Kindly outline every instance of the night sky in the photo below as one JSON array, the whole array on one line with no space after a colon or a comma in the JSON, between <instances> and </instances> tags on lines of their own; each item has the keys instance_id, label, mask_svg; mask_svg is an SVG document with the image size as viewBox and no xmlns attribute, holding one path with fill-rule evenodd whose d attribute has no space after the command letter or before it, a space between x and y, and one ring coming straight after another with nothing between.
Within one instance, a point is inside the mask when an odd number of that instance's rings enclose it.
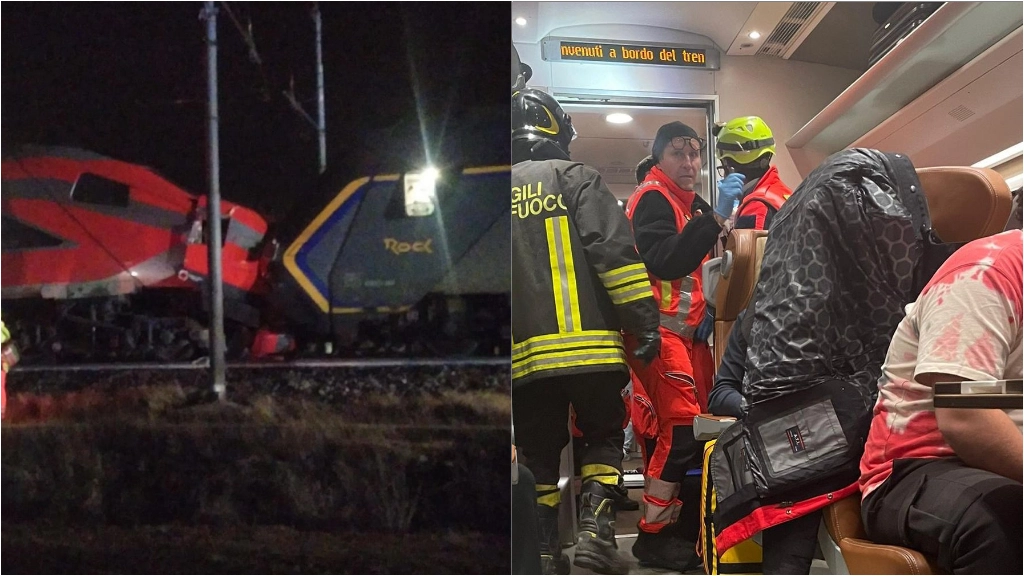
<instances>
[{"instance_id":1,"label":"night sky","mask_svg":"<svg viewBox=\"0 0 1024 576\"><path fill-rule=\"evenodd\" d=\"M151 167L195 195L207 193L207 88L205 23L199 19L202 3L44 3L9 3L2 6L2 146L5 152L20 144L71 145ZM367 149L367 144L396 125L418 124L412 77L417 76L427 132L438 133L452 116L471 107L486 107L507 115L507 71L510 36L508 3L331 3L322 3L328 160L332 168ZM283 94L294 76L295 93L310 116L316 117L315 35L310 2L268 3L218 3L221 182L222 196L281 220L317 185L317 140L315 128L291 108ZM248 47L227 11L246 29L250 22L262 66L250 61Z\"/></svg>"}]
</instances>

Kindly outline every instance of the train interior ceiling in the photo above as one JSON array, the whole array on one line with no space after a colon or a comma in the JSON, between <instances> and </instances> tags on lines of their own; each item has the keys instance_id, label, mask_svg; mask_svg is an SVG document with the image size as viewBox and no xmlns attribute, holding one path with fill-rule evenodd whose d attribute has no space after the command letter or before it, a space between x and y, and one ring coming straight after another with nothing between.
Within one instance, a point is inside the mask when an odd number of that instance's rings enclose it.
<instances>
[{"instance_id":1,"label":"train interior ceiling","mask_svg":"<svg viewBox=\"0 0 1024 576\"><path fill-rule=\"evenodd\" d=\"M513 2L512 35L518 53L534 72L529 85L552 93L572 117L579 135L570 148L574 159L596 168L615 196L624 202L635 187L635 165L648 154L658 126L679 119L707 138L709 123L747 115L762 116L773 131L777 147L775 163L783 180L793 188L830 154L849 147L865 147L907 154L917 167L962 165L994 168L1016 189L1021 186L1024 110L1021 14L1020 2L936 3L899 21L901 37L884 38L883 26L874 20L892 13L901 3L846 2ZM717 53L718 64L691 67L608 61L608 51L617 45L657 48L695 46ZM559 44L568 41L602 45L605 61L566 60L558 53ZM714 197L714 156L706 157L699 193L706 198ZM607 120L610 114L624 114L632 119L620 124Z\"/></svg>"},{"instance_id":2,"label":"train interior ceiling","mask_svg":"<svg viewBox=\"0 0 1024 576\"><path fill-rule=\"evenodd\" d=\"M713 123L748 114L762 117L773 131L776 144L775 167L792 190L829 155L853 146L906 154L918 168L934 166L978 166L997 170L1013 190L1020 189L1024 170L1024 87L1022 53L1022 3L1016 2L935 3L806 2L512 2L511 24L514 47L533 73L528 85L552 93L571 116L579 134L571 146L572 158L594 167L620 202L626 201L636 185L635 167L649 152L658 126L679 119L706 138ZM667 48L704 50L706 65L681 66L676 63L643 63ZM826 535L811 573L848 573L837 548L831 549ZM637 513L618 513L619 550L628 558L636 535ZM716 176L713 154L707 155L698 193L713 201ZM612 48L650 49L649 56L626 61L610 54ZM573 502L571 468L563 461L563 502ZM639 500L643 483L641 474L626 474L632 500ZM563 514L564 545L572 544L572 514ZM636 457L623 463L627 471L642 464ZM572 53L573 46L591 47L589 59L584 52ZM646 573L633 561L630 573ZM904 16L889 18L902 6Z\"/></svg>"}]
</instances>

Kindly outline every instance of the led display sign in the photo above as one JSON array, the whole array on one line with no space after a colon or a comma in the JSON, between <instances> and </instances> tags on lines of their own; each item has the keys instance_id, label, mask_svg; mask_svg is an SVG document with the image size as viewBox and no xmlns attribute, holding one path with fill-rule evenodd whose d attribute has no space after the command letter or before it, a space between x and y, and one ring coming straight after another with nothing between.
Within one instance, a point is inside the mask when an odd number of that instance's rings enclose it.
<instances>
[{"instance_id":1,"label":"led display sign","mask_svg":"<svg viewBox=\"0 0 1024 576\"><path fill-rule=\"evenodd\" d=\"M719 66L719 53L714 47L696 46L648 44L634 44L611 41L579 41L566 39L546 38L543 42L542 54L545 60L575 62L590 62L671 66L711 70L717 70Z\"/></svg>"}]
</instances>

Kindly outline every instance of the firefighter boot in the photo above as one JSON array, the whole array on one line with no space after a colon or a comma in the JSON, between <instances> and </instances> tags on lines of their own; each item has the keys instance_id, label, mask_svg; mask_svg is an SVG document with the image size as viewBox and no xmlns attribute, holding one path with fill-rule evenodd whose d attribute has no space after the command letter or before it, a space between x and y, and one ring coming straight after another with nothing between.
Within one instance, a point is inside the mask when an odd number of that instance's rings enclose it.
<instances>
[{"instance_id":1,"label":"firefighter boot","mask_svg":"<svg viewBox=\"0 0 1024 576\"><path fill-rule=\"evenodd\" d=\"M617 512L626 511L635 511L639 510L640 504L630 498L628 490L625 486L622 477L620 477L618 485L614 486L605 485L612 493L615 506ZM582 495L577 495L576 499L577 509L582 509Z\"/></svg>"},{"instance_id":2,"label":"firefighter boot","mask_svg":"<svg viewBox=\"0 0 1024 576\"><path fill-rule=\"evenodd\" d=\"M559 538L558 521L558 507L537 504L538 516L538 532L540 543L541 567L541 573L547 575L570 574L570 566L568 557L562 552Z\"/></svg>"},{"instance_id":3,"label":"firefighter boot","mask_svg":"<svg viewBox=\"0 0 1024 576\"><path fill-rule=\"evenodd\" d=\"M620 556L615 537L615 493L612 486L606 486L595 481L589 481L582 487L580 516L574 565L604 574L625 574L628 568L624 559Z\"/></svg>"},{"instance_id":4,"label":"firefighter boot","mask_svg":"<svg viewBox=\"0 0 1024 576\"><path fill-rule=\"evenodd\" d=\"M612 488L617 511L635 511L639 510L639 503L630 498L628 490L625 486L623 477L620 475L618 485Z\"/></svg>"}]
</instances>

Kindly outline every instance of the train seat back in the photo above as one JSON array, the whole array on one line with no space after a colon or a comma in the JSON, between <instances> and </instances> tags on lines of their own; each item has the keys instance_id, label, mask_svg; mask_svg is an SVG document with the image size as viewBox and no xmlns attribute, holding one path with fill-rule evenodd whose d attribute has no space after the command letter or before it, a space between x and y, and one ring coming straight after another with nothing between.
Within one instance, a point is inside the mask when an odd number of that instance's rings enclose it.
<instances>
[{"instance_id":1,"label":"train seat back","mask_svg":"<svg viewBox=\"0 0 1024 576\"><path fill-rule=\"evenodd\" d=\"M993 170L967 167L936 167L917 170L935 233L945 242L965 242L1001 232L1010 214L1012 198L1005 180ZM851 574L923 574L936 573L934 561L913 550L901 547L875 544L867 540L861 521L859 493L825 507L823 519L829 534L840 549ZM750 230L734 230L728 241L716 294L715 361L718 365L737 315L747 307L757 281L767 236L766 232Z\"/></svg>"},{"instance_id":2,"label":"train seat back","mask_svg":"<svg viewBox=\"0 0 1024 576\"><path fill-rule=\"evenodd\" d=\"M1012 208L1012 196L1005 180L996 172L990 169L963 167L918 168L917 173L922 186L935 232L944 242L961 243L996 234L1003 231Z\"/></svg>"},{"instance_id":3,"label":"train seat back","mask_svg":"<svg viewBox=\"0 0 1024 576\"><path fill-rule=\"evenodd\" d=\"M726 249L722 257L721 274L715 295L714 356L716 370L721 362L728 336L739 313L746 308L755 288L768 235L767 231L747 229L733 230L728 239Z\"/></svg>"}]
</instances>

